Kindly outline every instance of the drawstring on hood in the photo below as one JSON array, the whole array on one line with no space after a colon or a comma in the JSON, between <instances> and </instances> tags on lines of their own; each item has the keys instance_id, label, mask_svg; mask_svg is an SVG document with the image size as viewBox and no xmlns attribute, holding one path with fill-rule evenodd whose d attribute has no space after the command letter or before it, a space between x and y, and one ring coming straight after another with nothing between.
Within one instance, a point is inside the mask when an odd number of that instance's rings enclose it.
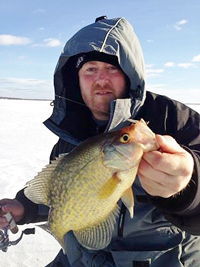
<instances>
[{"instance_id":1,"label":"drawstring on hood","mask_svg":"<svg viewBox=\"0 0 200 267\"><path fill-rule=\"evenodd\" d=\"M144 63L142 51L137 37L131 25L126 19L121 18L108 19L104 16L97 19L96 22L85 27L78 31L66 44L57 64L54 75L55 96L53 113L49 119L43 122L48 128L64 140L77 144L79 141L74 134L79 127L82 115L86 121L91 115L91 111L85 105L81 96L78 80L78 71L86 61L90 61L94 57L95 60L106 61L109 57L109 63L119 67L127 76L129 95L129 99L119 99L111 101L110 106L110 120L107 130L117 127L121 123L125 121L130 117L134 118L143 104L145 99L145 84Z\"/></svg>"}]
</instances>

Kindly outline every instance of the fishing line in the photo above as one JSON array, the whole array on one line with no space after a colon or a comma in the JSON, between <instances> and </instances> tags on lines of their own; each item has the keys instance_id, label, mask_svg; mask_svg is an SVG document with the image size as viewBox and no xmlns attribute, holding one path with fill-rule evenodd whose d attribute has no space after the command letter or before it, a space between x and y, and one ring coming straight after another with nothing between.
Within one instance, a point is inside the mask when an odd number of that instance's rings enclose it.
<instances>
[{"instance_id":1,"label":"fishing line","mask_svg":"<svg viewBox=\"0 0 200 267\"><path fill-rule=\"evenodd\" d=\"M60 96L56 94L54 95L60 99L63 99L77 104L81 105L85 107L87 107L86 104L73 100L62 96ZM52 102L54 102L53 100Z\"/></svg>"},{"instance_id":2,"label":"fishing line","mask_svg":"<svg viewBox=\"0 0 200 267\"><path fill-rule=\"evenodd\" d=\"M54 95L60 99L63 99L76 104L83 106L87 108L89 107L85 104L74 100L73 100L69 98L67 98L56 94ZM97 110L89 108L90 110L97 113L101 115L109 115L109 116L113 114L110 112L106 112L106 111L104 112ZM54 105L54 101L53 101L49 104L52 106Z\"/></svg>"},{"instance_id":3,"label":"fishing line","mask_svg":"<svg viewBox=\"0 0 200 267\"><path fill-rule=\"evenodd\" d=\"M69 98L67 98L56 94L54 95L60 99L63 99L74 103L85 107L88 108L86 104L73 100ZM113 114L110 112L102 112L97 110L91 109L89 110L94 111L97 113L101 115L109 115L109 116ZM137 121L138 120L134 120L130 118L129 117L128 121L135 124ZM52 106L54 105L54 101L53 101L49 104ZM146 122L147 124L149 123L147 122Z\"/></svg>"}]
</instances>

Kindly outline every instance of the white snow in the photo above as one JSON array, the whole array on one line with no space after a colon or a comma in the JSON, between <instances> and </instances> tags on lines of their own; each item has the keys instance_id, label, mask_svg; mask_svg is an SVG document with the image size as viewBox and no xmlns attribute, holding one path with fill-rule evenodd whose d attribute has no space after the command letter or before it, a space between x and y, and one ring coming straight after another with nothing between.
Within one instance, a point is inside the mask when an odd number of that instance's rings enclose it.
<instances>
[{"instance_id":1,"label":"white snow","mask_svg":"<svg viewBox=\"0 0 200 267\"><path fill-rule=\"evenodd\" d=\"M52 112L52 108L49 101L14 100L10 100L0 99L0 168L1 172L0 179L0 198L14 198L17 192L22 188L23 188L27 181L33 178L49 161L49 156L52 148L58 138L45 127L42 122L48 118ZM23 239L15 246L10 246L7 252L0 251L0 267L43 267L53 260L60 248L60 247L56 240L49 234L38 227L36 227L36 235L24 235ZM24 226L19 226L20 232L15 235L10 234L10 240L17 240L22 229L35 227L32 225L26 225Z\"/></svg>"},{"instance_id":2,"label":"white snow","mask_svg":"<svg viewBox=\"0 0 200 267\"><path fill-rule=\"evenodd\" d=\"M15 100L10 100L0 99L0 168L1 172L0 181L0 198L14 198L17 191L24 187L27 181L31 179L48 163L51 150L58 138L47 129L42 123L46 119L52 114L52 107L50 107L50 101ZM60 247L56 240L49 234L37 227L36 228L36 234L32 235L24 236L22 240L18 245L9 247L7 253L0 251L0 267L43 267L51 261L56 255L60 248ZM20 235L18 234L14 235L10 234L10 239L14 240ZM19 226L20 230L29 227L33 227L33 225L27 225L23 226ZM192 108L200 112L200 106L192 106Z\"/></svg>"}]
</instances>

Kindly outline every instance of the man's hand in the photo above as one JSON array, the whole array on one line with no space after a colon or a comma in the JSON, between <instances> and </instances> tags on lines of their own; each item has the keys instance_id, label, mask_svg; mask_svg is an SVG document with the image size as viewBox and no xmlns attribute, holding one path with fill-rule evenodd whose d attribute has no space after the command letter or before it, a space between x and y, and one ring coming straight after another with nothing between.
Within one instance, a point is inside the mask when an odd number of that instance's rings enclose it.
<instances>
[{"instance_id":1,"label":"man's hand","mask_svg":"<svg viewBox=\"0 0 200 267\"><path fill-rule=\"evenodd\" d=\"M156 139L160 147L160 151L156 151L144 153L143 158L140 164L138 172L139 178L142 186L147 193L153 196L159 196L165 198L171 197L172 196L179 192L187 186L191 178L193 171L194 166L194 162L192 156L177 143L171 136L166 136L156 135Z\"/></svg>"},{"instance_id":2,"label":"man's hand","mask_svg":"<svg viewBox=\"0 0 200 267\"><path fill-rule=\"evenodd\" d=\"M3 212L10 212L15 222L17 222L21 220L23 218L24 214L24 207L18 200L14 199L3 199L1 200L0 201L0 207ZM8 223L5 217L1 215L0 216L0 229L4 229L3 228L8 226Z\"/></svg>"}]
</instances>

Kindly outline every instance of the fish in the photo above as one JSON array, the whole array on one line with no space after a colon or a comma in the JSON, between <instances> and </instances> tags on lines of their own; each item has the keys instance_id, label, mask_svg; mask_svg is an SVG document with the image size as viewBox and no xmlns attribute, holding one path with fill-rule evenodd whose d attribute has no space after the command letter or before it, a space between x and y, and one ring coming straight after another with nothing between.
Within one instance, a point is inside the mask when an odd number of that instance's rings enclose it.
<instances>
[{"instance_id":1,"label":"fish","mask_svg":"<svg viewBox=\"0 0 200 267\"><path fill-rule=\"evenodd\" d=\"M64 240L65 233L72 231L79 243L87 249L98 250L102 249L108 246L111 241L116 221L119 215L119 200L121 200L129 211L131 219L134 217L134 196L132 188L138 169L141 160L144 152L158 150L158 145L156 141L155 135L147 125L143 119L119 130L107 132L90 138L84 141L68 154L62 154L39 172L36 177L27 183L24 191L26 196L35 203L46 205L50 207L47 223L48 231L58 240L65 253L67 250Z\"/></svg>"}]
</instances>

